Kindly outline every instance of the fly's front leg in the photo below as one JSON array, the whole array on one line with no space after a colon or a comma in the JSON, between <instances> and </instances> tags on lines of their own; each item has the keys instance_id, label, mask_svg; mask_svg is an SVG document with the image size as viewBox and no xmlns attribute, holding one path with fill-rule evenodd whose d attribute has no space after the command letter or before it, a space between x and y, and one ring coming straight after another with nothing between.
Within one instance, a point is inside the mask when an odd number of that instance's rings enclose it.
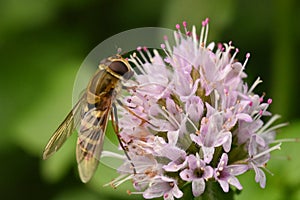
<instances>
[{"instance_id":1,"label":"fly's front leg","mask_svg":"<svg viewBox=\"0 0 300 200\"><path fill-rule=\"evenodd\" d=\"M128 152L128 148L124 146L122 139L119 133L118 120L117 113L117 109L115 104L112 104L111 115L112 125L115 133L116 133L119 143L125 154L125 155L130 162L131 165L133 169L134 174L136 174L136 170L134 165L130 157L127 152Z\"/></svg>"},{"instance_id":2,"label":"fly's front leg","mask_svg":"<svg viewBox=\"0 0 300 200\"><path fill-rule=\"evenodd\" d=\"M118 104L124 108L127 112L141 120L141 124L139 125L144 125L142 124L147 123L154 127L159 128L147 120L139 116L134 112L126 106L119 100L116 100Z\"/></svg>"}]
</instances>

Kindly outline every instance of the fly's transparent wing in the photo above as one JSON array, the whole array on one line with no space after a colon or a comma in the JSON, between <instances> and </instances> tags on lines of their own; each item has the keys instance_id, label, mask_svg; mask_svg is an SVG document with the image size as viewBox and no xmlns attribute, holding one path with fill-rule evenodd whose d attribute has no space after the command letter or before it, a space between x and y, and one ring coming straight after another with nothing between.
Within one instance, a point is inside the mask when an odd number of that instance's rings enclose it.
<instances>
[{"instance_id":1,"label":"fly's transparent wing","mask_svg":"<svg viewBox=\"0 0 300 200\"><path fill-rule=\"evenodd\" d=\"M74 131L77 125L80 121L80 119L79 115L81 115L82 108L86 101L85 94L84 94L70 112L61 124L54 133L47 144L44 150L43 155L43 159L47 159L48 158L61 148L61 147L64 143Z\"/></svg>"},{"instance_id":2,"label":"fly's transparent wing","mask_svg":"<svg viewBox=\"0 0 300 200\"><path fill-rule=\"evenodd\" d=\"M79 131L77 144L76 151L76 155L80 177L83 182L88 182L96 171L101 155L106 128L111 108L111 103L112 99L103 99L107 104L100 109L93 108L89 110L84 114L84 118L82 119L81 124Z\"/></svg>"}]
</instances>

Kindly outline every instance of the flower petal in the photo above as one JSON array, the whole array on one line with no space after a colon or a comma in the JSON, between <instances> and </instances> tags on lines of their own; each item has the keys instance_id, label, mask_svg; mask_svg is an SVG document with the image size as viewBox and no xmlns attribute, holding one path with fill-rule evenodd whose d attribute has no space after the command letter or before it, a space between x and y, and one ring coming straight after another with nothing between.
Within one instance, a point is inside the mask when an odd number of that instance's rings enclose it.
<instances>
[{"instance_id":1,"label":"flower petal","mask_svg":"<svg viewBox=\"0 0 300 200\"><path fill-rule=\"evenodd\" d=\"M183 195L183 193L176 184L175 184L172 190L173 195L177 198L181 198Z\"/></svg>"},{"instance_id":2,"label":"flower petal","mask_svg":"<svg viewBox=\"0 0 300 200\"><path fill-rule=\"evenodd\" d=\"M235 116L240 120L242 120L246 122L252 122L253 121L252 117L248 114L244 113L239 113Z\"/></svg>"},{"instance_id":3,"label":"flower petal","mask_svg":"<svg viewBox=\"0 0 300 200\"><path fill-rule=\"evenodd\" d=\"M229 174L236 176L244 173L250 168L246 165L230 165L228 166L227 166L226 170L227 170L231 173Z\"/></svg>"},{"instance_id":4,"label":"flower petal","mask_svg":"<svg viewBox=\"0 0 300 200\"><path fill-rule=\"evenodd\" d=\"M214 147L207 147L203 146L202 149L204 155L204 159L205 163L208 163L206 164L210 163L213 157L213 156L215 149Z\"/></svg>"},{"instance_id":5,"label":"flower petal","mask_svg":"<svg viewBox=\"0 0 300 200\"><path fill-rule=\"evenodd\" d=\"M184 169L184 170L179 173L181 174L179 174L181 179L187 181L192 181L193 179L192 171L188 169Z\"/></svg>"},{"instance_id":6,"label":"flower petal","mask_svg":"<svg viewBox=\"0 0 300 200\"><path fill-rule=\"evenodd\" d=\"M253 165L255 167L253 167L255 171L255 181L258 182L259 182L261 188L265 188L266 181L266 177L265 174L262 169L259 168Z\"/></svg>"},{"instance_id":7,"label":"flower petal","mask_svg":"<svg viewBox=\"0 0 300 200\"><path fill-rule=\"evenodd\" d=\"M236 187L237 189L242 190L243 187L242 186L239 181L236 177L233 176L228 179L228 183Z\"/></svg>"},{"instance_id":8,"label":"flower petal","mask_svg":"<svg viewBox=\"0 0 300 200\"><path fill-rule=\"evenodd\" d=\"M199 196L204 192L205 188L205 183L204 179L201 178L201 179L194 180L192 183L192 191L194 196L197 197Z\"/></svg>"},{"instance_id":9,"label":"flower petal","mask_svg":"<svg viewBox=\"0 0 300 200\"><path fill-rule=\"evenodd\" d=\"M218 180L218 181L224 192L228 192L229 190L229 183L226 181L222 180Z\"/></svg>"},{"instance_id":10,"label":"flower petal","mask_svg":"<svg viewBox=\"0 0 300 200\"><path fill-rule=\"evenodd\" d=\"M231 132L229 131L225 131L227 132L223 132L219 134L218 135L214 146L217 147L221 145L223 145L223 147L225 151L225 152L229 152L231 147L232 137Z\"/></svg>"}]
</instances>

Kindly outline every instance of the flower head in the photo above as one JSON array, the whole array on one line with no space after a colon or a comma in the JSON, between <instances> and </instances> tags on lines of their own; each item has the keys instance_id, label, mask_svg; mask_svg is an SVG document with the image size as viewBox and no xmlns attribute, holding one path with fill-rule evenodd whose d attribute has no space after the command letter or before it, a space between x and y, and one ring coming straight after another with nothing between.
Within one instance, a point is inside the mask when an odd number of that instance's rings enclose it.
<instances>
[{"instance_id":1,"label":"flower head","mask_svg":"<svg viewBox=\"0 0 300 200\"><path fill-rule=\"evenodd\" d=\"M228 155L225 153L223 153L221 157L218 165L216 169L215 167L214 174L214 179L218 181L224 192L228 192L229 190L229 184L235 186L237 189L242 190L242 186L236 177L236 176L241 174L247 171L248 169L248 165L234 164L228 166Z\"/></svg>"},{"instance_id":2,"label":"flower head","mask_svg":"<svg viewBox=\"0 0 300 200\"><path fill-rule=\"evenodd\" d=\"M195 157L193 154L192 154L187 157L188 163L188 167L180 172L180 177L182 180L192 182L192 191L194 196L197 197L201 195L204 192L205 188L205 180L212 178L213 174L213 169L211 166L207 166L205 162L204 161L200 159L198 152Z\"/></svg>"},{"instance_id":3,"label":"flower head","mask_svg":"<svg viewBox=\"0 0 300 200\"><path fill-rule=\"evenodd\" d=\"M129 159L119 169L120 173L133 181L134 187L146 198L152 198L162 196L166 199L180 198L183 194L181 190L186 185L191 185L194 196L199 196L205 192L207 181L215 181L219 183L224 192L228 192L231 185L241 190L242 186L238 180L237 176L249 170L254 170L256 174L255 179L261 187L265 187L265 178L264 169L270 158L270 152L280 147L280 143L272 147L275 140L275 130L285 124L271 126L278 116L271 117L266 124L263 120L263 116L272 116L267 110L272 100L265 102L262 97L252 91L261 82L258 78L250 88L243 80L246 76L244 69L251 54L247 54L244 63L237 62L235 58L239 50L233 46L231 41L227 44L218 44L216 49L214 43L207 44L208 25L208 19L203 21L200 36L197 35L195 26L190 32L185 21L183 25L185 34L181 32L180 25L176 25L176 30L174 34L175 46L170 46L167 37L161 46L165 55L160 54L158 50L151 52L145 48L139 48L128 60L135 65L139 72L134 74L132 82L135 87L128 87L124 104L128 109L120 108L119 124L120 128L120 135L128 150ZM132 167L136 168L134 173Z\"/></svg>"}]
</instances>

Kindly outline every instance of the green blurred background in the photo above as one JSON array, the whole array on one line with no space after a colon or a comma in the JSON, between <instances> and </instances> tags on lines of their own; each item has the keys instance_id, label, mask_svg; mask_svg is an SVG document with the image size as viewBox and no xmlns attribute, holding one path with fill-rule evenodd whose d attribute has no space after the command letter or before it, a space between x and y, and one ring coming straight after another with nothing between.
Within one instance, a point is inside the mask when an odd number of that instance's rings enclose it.
<instances>
[{"instance_id":1,"label":"green blurred background","mask_svg":"<svg viewBox=\"0 0 300 200\"><path fill-rule=\"evenodd\" d=\"M238 58L243 61L246 53L250 51L251 57L246 70L249 76L246 80L251 84L259 75L264 81L255 92L274 98L270 111L283 115L282 121L288 121L290 125L280 131L279 137L299 137L300 116L298 99L299 93L299 63L297 59L300 43L300 2L295 0L262 0L242 1L234 0L212 1L172 0L133 1L59 0L0 0L0 86L1 90L0 107L0 157L1 161L0 172L0 191L1 199L110 199L136 199L140 196L127 196L126 189L130 187L130 183L116 190L110 187L102 186L118 175L105 166L100 166L94 179L88 184L81 183L78 177L75 156L75 134L58 153L46 162L41 159L43 149L49 138L71 108L72 102L72 88L76 73L87 54L102 41L115 34L129 29L141 27L157 27L174 28L176 24L186 20L189 25L196 24L200 28L201 21L207 17L211 18L209 41L233 42L240 50ZM282 151L273 153L273 157L268 167L274 175L267 175L267 187L263 191L254 180L254 173L250 172L239 178L245 188L236 199L242 200L251 199L300 199L300 164L298 143L283 144Z\"/></svg>"}]
</instances>

